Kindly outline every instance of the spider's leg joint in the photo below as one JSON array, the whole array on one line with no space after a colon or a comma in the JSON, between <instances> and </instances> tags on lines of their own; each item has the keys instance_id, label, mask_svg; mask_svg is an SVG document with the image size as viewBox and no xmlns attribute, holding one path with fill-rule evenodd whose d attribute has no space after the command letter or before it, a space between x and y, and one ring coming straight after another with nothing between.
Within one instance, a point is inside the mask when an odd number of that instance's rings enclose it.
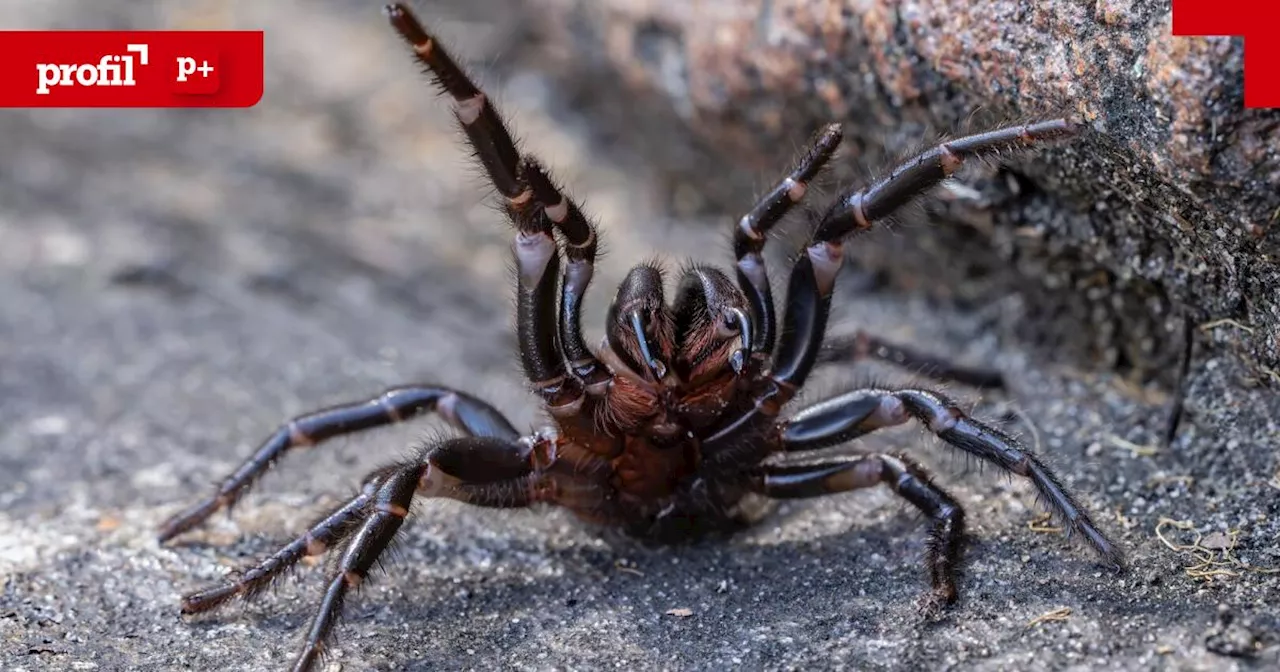
<instances>
[{"instance_id":1,"label":"spider's leg joint","mask_svg":"<svg viewBox=\"0 0 1280 672\"><path fill-rule=\"evenodd\" d=\"M542 381L534 382L531 387L544 399L548 412L553 416L559 418L574 416L579 413L585 401L585 396L582 392L583 388L574 380L563 374Z\"/></svg>"},{"instance_id":2,"label":"spider's leg joint","mask_svg":"<svg viewBox=\"0 0 1280 672\"><path fill-rule=\"evenodd\" d=\"M865 194L861 192L852 195L847 199L846 204L849 209L857 227L860 230L866 230L871 227L871 223L866 214L864 204Z\"/></svg>"},{"instance_id":3,"label":"spider's leg joint","mask_svg":"<svg viewBox=\"0 0 1280 672\"><path fill-rule=\"evenodd\" d=\"M457 393L452 392L441 397L438 401L436 407L437 410L445 420L453 424L458 423L457 406L459 399Z\"/></svg>"},{"instance_id":4,"label":"spider's leg joint","mask_svg":"<svg viewBox=\"0 0 1280 672\"><path fill-rule=\"evenodd\" d=\"M596 243L596 233L594 228L590 228L588 232L589 235L585 241L580 243L569 242L568 247L573 250L584 250L592 248ZM553 220L559 223L563 221L563 217L559 220Z\"/></svg>"},{"instance_id":5,"label":"spider's leg joint","mask_svg":"<svg viewBox=\"0 0 1280 672\"><path fill-rule=\"evenodd\" d=\"M385 394L378 398L378 403L387 415L394 423L401 423L405 419L401 413L392 402L391 398L391 394ZM452 395L456 399L456 395Z\"/></svg>"},{"instance_id":6,"label":"spider's leg joint","mask_svg":"<svg viewBox=\"0 0 1280 672\"><path fill-rule=\"evenodd\" d=\"M878 406L874 412L863 421L863 426L869 430L900 425L906 422L909 416L903 403L896 396L886 395L881 398Z\"/></svg>"},{"instance_id":7,"label":"spider's leg joint","mask_svg":"<svg viewBox=\"0 0 1280 672\"><path fill-rule=\"evenodd\" d=\"M838 241L819 241L807 248L806 253L813 265L814 275L820 295L827 296L831 293L838 273L843 263L843 245Z\"/></svg>"},{"instance_id":8,"label":"spider's leg joint","mask_svg":"<svg viewBox=\"0 0 1280 672\"><path fill-rule=\"evenodd\" d=\"M788 177L783 180L782 185L786 192L789 199L794 203L800 202L804 197L807 191L807 184L804 182L791 177Z\"/></svg>"},{"instance_id":9,"label":"spider's leg joint","mask_svg":"<svg viewBox=\"0 0 1280 672\"><path fill-rule=\"evenodd\" d=\"M512 207L520 208L529 203L533 197L533 193L532 189L527 188L508 198L508 202Z\"/></svg>"},{"instance_id":10,"label":"spider's leg joint","mask_svg":"<svg viewBox=\"0 0 1280 672\"><path fill-rule=\"evenodd\" d=\"M776 378L771 379L772 386L770 390L763 394L756 400L755 407L761 413L770 417L776 417L787 402L794 397L798 390L798 386Z\"/></svg>"},{"instance_id":11,"label":"spider's leg joint","mask_svg":"<svg viewBox=\"0 0 1280 672\"><path fill-rule=\"evenodd\" d=\"M548 406L548 411L553 417L562 418L572 417L579 414L585 402L585 395L580 395L565 403L557 406Z\"/></svg>"},{"instance_id":12,"label":"spider's leg joint","mask_svg":"<svg viewBox=\"0 0 1280 672\"><path fill-rule=\"evenodd\" d=\"M752 215L748 214L740 218L739 223L739 227L744 234L751 239L759 241L764 239L764 234L755 228Z\"/></svg>"},{"instance_id":13,"label":"spider's leg joint","mask_svg":"<svg viewBox=\"0 0 1280 672\"><path fill-rule=\"evenodd\" d=\"M312 532L308 532L305 537L304 545L307 556L316 556L321 555L328 550L328 544L322 540L316 539Z\"/></svg>"},{"instance_id":14,"label":"spider's leg joint","mask_svg":"<svg viewBox=\"0 0 1280 672\"><path fill-rule=\"evenodd\" d=\"M377 507L377 511L388 513L398 518L406 518L409 513L408 509L405 507L395 503L380 503Z\"/></svg>"},{"instance_id":15,"label":"spider's leg joint","mask_svg":"<svg viewBox=\"0 0 1280 672\"><path fill-rule=\"evenodd\" d=\"M554 240L550 234L542 231L520 231L516 237L515 248L522 278L528 285L533 286L541 279L548 263L556 252L556 248Z\"/></svg>"},{"instance_id":16,"label":"spider's leg joint","mask_svg":"<svg viewBox=\"0 0 1280 672\"><path fill-rule=\"evenodd\" d=\"M951 147L944 143L939 145L940 157L940 165L945 175L949 176L953 174L960 168L964 161L962 156L953 151Z\"/></svg>"},{"instance_id":17,"label":"spider's leg joint","mask_svg":"<svg viewBox=\"0 0 1280 672\"><path fill-rule=\"evenodd\" d=\"M562 198L554 204L545 207L545 211L550 219L557 224L563 223L567 217L569 212L568 204L566 200ZM578 248L583 246L574 246Z\"/></svg>"},{"instance_id":18,"label":"spider's leg joint","mask_svg":"<svg viewBox=\"0 0 1280 672\"><path fill-rule=\"evenodd\" d=\"M288 431L290 443L295 446L300 447L310 447L316 445L316 442L299 427L297 421L292 421L288 423Z\"/></svg>"},{"instance_id":19,"label":"spider's leg joint","mask_svg":"<svg viewBox=\"0 0 1280 672\"><path fill-rule=\"evenodd\" d=\"M455 113L460 122L466 125L470 125L476 122L483 111L486 104L486 96L482 93L478 93L470 97L457 101L455 105Z\"/></svg>"}]
</instances>

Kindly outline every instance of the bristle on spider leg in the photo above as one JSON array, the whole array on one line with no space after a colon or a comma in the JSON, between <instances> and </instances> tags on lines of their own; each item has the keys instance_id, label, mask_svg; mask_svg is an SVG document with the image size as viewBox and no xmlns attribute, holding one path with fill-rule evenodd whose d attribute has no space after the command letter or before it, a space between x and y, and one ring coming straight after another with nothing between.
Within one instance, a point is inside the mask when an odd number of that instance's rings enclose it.
<instances>
[{"instance_id":1,"label":"bristle on spider leg","mask_svg":"<svg viewBox=\"0 0 1280 672\"><path fill-rule=\"evenodd\" d=\"M749 212L741 217L735 230L735 250L740 256L748 251L758 253L764 248L767 232L795 206L801 203L808 191L809 184L829 161L842 141L843 133L840 124L828 124L816 133L803 153L789 173L761 198Z\"/></svg>"},{"instance_id":2,"label":"bristle on spider leg","mask_svg":"<svg viewBox=\"0 0 1280 672\"><path fill-rule=\"evenodd\" d=\"M816 241L837 241L855 230L864 230L901 208L955 173L967 159L990 155L997 152L1022 149L1051 140L1069 137L1077 132L1075 126L1066 119L1049 120L1008 126L989 131L945 140L900 163L888 172L888 176L878 180L865 189L846 194L830 207L814 235Z\"/></svg>"},{"instance_id":3,"label":"bristle on spider leg","mask_svg":"<svg viewBox=\"0 0 1280 672\"><path fill-rule=\"evenodd\" d=\"M513 201L519 199L524 190L518 171L520 153L505 123L484 92L466 73L449 54L436 37L429 33L404 4L387 5L384 11L391 24L411 48L415 57L427 70L438 87L453 98L455 115L476 154L493 184L506 199Z\"/></svg>"},{"instance_id":4,"label":"bristle on spider leg","mask_svg":"<svg viewBox=\"0 0 1280 672\"><path fill-rule=\"evenodd\" d=\"M1005 432L967 416L955 403L929 390L900 390L895 395L903 401L911 414L949 445L970 453L1007 471L1030 480L1046 504L1047 509L1064 521L1064 526L1080 534L1099 557L1116 568L1124 567L1123 552L1099 531L1086 511L1075 499L1053 471L1030 450Z\"/></svg>"},{"instance_id":5,"label":"bristle on spider leg","mask_svg":"<svg viewBox=\"0 0 1280 672\"><path fill-rule=\"evenodd\" d=\"M427 465L414 462L389 468L386 476L381 480L366 507L367 513L358 527L346 542L308 634L302 651L296 660L294 671L311 670L326 648L335 627L340 620L347 594L359 588L392 541L404 522Z\"/></svg>"},{"instance_id":6,"label":"bristle on spider leg","mask_svg":"<svg viewBox=\"0 0 1280 672\"><path fill-rule=\"evenodd\" d=\"M247 601L255 598L286 576L304 557L321 555L340 543L342 536L366 514L365 509L377 488L377 479L368 480L360 493L336 510L317 521L309 527L308 531L257 564L238 573L222 584L188 594L182 598L181 613L194 614L213 610L238 597Z\"/></svg>"},{"instance_id":7,"label":"bristle on spider leg","mask_svg":"<svg viewBox=\"0 0 1280 672\"><path fill-rule=\"evenodd\" d=\"M472 100L483 94L451 56L425 28L405 5L397 3L388 6L383 10L392 25L411 48L415 56L432 76L433 80L441 89L459 101Z\"/></svg>"}]
</instances>

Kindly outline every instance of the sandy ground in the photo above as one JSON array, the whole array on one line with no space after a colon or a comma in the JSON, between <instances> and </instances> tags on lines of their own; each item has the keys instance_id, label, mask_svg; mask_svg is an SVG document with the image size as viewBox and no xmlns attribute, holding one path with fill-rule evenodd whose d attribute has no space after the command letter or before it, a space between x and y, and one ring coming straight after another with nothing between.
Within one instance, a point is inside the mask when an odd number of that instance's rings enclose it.
<instances>
[{"instance_id":1,"label":"sandy ground","mask_svg":"<svg viewBox=\"0 0 1280 672\"><path fill-rule=\"evenodd\" d=\"M229 517L164 548L153 539L156 525L232 468L285 417L311 408L373 394L386 385L418 380L455 385L490 398L522 427L538 421L515 366L507 264L509 236L459 145L444 104L436 101L371 3L135 3L59 0L39 4L0 2L4 27L242 27L268 30L267 97L245 111L2 111L0 120L0 668L7 670L279 670L292 658L319 595L321 567L308 567L261 602L190 621L178 617L178 597L275 548L354 487L365 470L411 450L432 423L375 432L290 459ZM924 586L922 523L889 493L878 490L785 505L746 534L675 549L598 536L560 512L490 512L434 502L420 505L388 572L351 601L329 669L975 669L1259 669L1280 664L1280 575L1261 570L1280 567L1280 401L1274 391L1241 384L1241 369L1222 353L1198 351L1191 370L1186 423L1171 447L1157 446L1167 394L1059 365L984 334L984 318L905 296L863 292L853 276L838 289L836 330L859 327L1007 372L1013 390L983 408L1017 407L1034 423L1041 450L1131 555L1131 571L1114 575L1062 536L1032 530L1039 509L1025 484L970 468L914 428L888 433L876 446L903 447L934 468L969 511L973 537L959 605L937 624L920 622L912 604ZM432 9L445 33L476 63L501 63L487 78L527 139L600 219L611 250L586 309L596 334L610 293L630 265L653 256L729 260L723 234L730 216L675 221L657 203L662 171L634 156L589 144L588 120L553 111L556 92L543 72L506 58L508 33L480 21L475 7ZM814 381L810 400L867 374L839 368Z\"/></svg>"}]
</instances>

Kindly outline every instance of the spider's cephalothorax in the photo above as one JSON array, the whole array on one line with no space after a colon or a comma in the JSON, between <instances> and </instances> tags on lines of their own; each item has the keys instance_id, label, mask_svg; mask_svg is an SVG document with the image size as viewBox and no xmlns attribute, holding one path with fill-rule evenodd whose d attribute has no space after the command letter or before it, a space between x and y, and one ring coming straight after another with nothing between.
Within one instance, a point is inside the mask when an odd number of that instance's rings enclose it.
<instances>
[{"instance_id":1,"label":"spider's cephalothorax","mask_svg":"<svg viewBox=\"0 0 1280 672\"><path fill-rule=\"evenodd\" d=\"M663 273L649 264L633 269L619 288L608 313L605 342L589 348L580 328L579 310L592 275L598 240L594 227L531 156L522 156L489 100L403 5L386 9L391 22L442 91L453 98L455 114L516 227L518 333L522 368L556 426L522 436L496 408L463 392L430 384L391 388L369 401L335 407L292 419L280 428L208 498L168 520L160 540L172 539L234 503L277 459L292 448L437 412L465 436L429 444L416 459L386 466L366 476L360 492L279 551L227 583L186 596L183 613L207 611L237 596L253 597L298 561L336 547L339 558L295 669L309 669L321 655L349 591L364 579L397 533L415 498L445 497L487 507L525 507L539 502L564 507L589 520L667 541L731 523L737 503L748 494L778 499L811 497L885 484L933 521L926 559L932 588L926 604L936 607L956 599L955 575L964 537L964 515L959 505L906 456L885 454L832 455L822 451L881 428L916 420L948 445L1031 481L1041 500L1110 565L1121 565L1121 555L1044 463L1011 436L970 417L944 395L925 389L861 389L783 415L816 363L873 356L924 370L941 379L997 387L999 374L953 366L863 334L824 341L833 287L843 260L842 240L867 229L954 172L966 160L1069 135L1073 129L1064 119L1026 124L953 139L913 157L867 188L847 193L826 210L790 274L782 320L777 315L762 252L770 229L804 198L809 183L830 159L842 139L838 124L821 129L795 167L734 226L735 281L708 265L683 270L670 303L665 299ZM810 459L776 461L783 452Z\"/></svg>"}]
</instances>

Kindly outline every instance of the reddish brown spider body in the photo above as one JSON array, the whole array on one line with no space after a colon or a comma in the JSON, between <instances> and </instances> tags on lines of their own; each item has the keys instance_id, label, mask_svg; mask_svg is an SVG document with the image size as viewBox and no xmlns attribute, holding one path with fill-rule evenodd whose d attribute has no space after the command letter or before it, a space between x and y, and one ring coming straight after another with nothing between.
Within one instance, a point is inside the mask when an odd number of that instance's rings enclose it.
<instances>
[{"instance_id":1,"label":"reddish brown spider body","mask_svg":"<svg viewBox=\"0 0 1280 672\"><path fill-rule=\"evenodd\" d=\"M236 597L254 597L303 558L337 550L336 566L294 669L309 670L322 655L348 594L366 577L399 530L416 499L448 498L480 506L506 508L543 503L567 508L584 519L660 540L684 539L737 522L736 507L748 495L779 499L814 497L885 484L932 521L925 559L931 583L929 605L954 602L965 520L961 506L910 459L897 454L834 455L824 451L879 429L916 421L948 445L1031 482L1044 504L1108 563L1120 566L1121 555L1047 466L1016 439L966 414L948 398L927 389L859 389L789 413L786 408L817 364L873 356L962 383L996 387L1000 375L956 366L867 336L826 339L826 324L846 238L873 225L954 172L967 158L1020 148L1073 133L1067 121L1052 119L949 140L910 159L865 189L847 192L825 211L789 275L785 308L779 321L762 252L770 229L806 196L808 184L830 159L842 139L838 124L821 129L797 164L734 226L735 279L708 265L682 270L671 302L665 300L663 272L653 264L635 267L618 289L607 318L605 343L588 348L580 326L579 309L591 280L598 244L596 229L531 156L523 156L486 97L403 5L391 5L387 15L441 90L454 100L456 118L504 203L516 233L518 339L523 372L555 426L523 436L495 407L463 392L430 384L392 388L371 400L338 406L295 418L278 429L212 495L170 518L159 535L163 542L197 526L215 512L229 507L289 449L437 412L463 435L426 445L417 458L383 467L365 476L360 492L289 544L229 582L188 595L183 599L183 613L208 611ZM784 453L800 458L781 462L771 458Z\"/></svg>"}]
</instances>

